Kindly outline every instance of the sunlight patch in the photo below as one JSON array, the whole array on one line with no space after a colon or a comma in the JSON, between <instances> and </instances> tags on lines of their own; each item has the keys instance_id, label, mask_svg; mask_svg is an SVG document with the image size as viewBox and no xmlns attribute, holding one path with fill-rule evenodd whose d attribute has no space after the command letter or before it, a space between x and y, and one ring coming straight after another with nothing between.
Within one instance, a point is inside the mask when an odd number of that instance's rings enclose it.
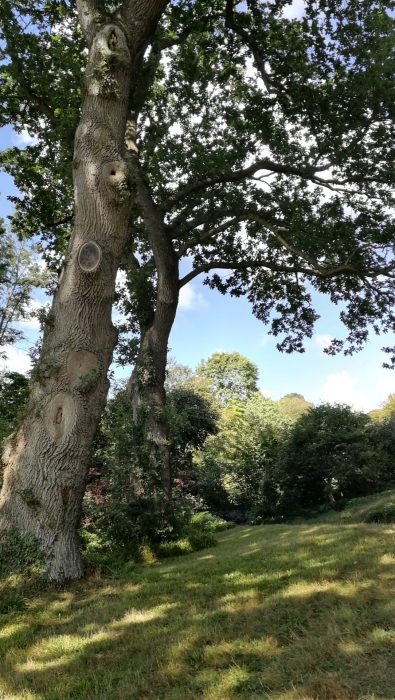
<instances>
[{"instance_id":1,"label":"sunlight patch","mask_svg":"<svg viewBox=\"0 0 395 700\"><path fill-rule=\"evenodd\" d=\"M139 624L163 617L164 613L171 608L177 607L176 603L172 604L165 604L149 610L141 610L133 608L127 611L121 619L116 621L111 624L111 628L116 628L131 624Z\"/></svg>"},{"instance_id":2,"label":"sunlight patch","mask_svg":"<svg viewBox=\"0 0 395 700\"><path fill-rule=\"evenodd\" d=\"M8 638L26 631L29 629L29 625L22 623L13 623L15 624L10 624L0 630L0 639L6 639Z\"/></svg>"}]
</instances>

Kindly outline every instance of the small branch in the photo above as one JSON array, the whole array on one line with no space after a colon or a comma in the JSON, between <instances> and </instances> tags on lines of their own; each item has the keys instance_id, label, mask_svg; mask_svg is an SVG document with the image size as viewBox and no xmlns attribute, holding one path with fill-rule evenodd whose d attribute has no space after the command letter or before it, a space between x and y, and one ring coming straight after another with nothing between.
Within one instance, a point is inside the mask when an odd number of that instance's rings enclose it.
<instances>
[{"instance_id":1,"label":"small branch","mask_svg":"<svg viewBox=\"0 0 395 700\"><path fill-rule=\"evenodd\" d=\"M73 214L68 215L63 218L58 220L46 221L43 222L43 225L48 228L56 227L64 224L69 223L73 220L74 216L74 212Z\"/></svg>"},{"instance_id":2,"label":"small branch","mask_svg":"<svg viewBox=\"0 0 395 700\"><path fill-rule=\"evenodd\" d=\"M252 54L258 71L267 90L269 91L271 87L270 77L265 68L265 62L261 52L262 52L262 46L257 45L253 40L250 33L237 25L234 13L234 0L227 0L225 10L225 26L229 29L233 31L240 37L250 50Z\"/></svg>"},{"instance_id":3,"label":"small branch","mask_svg":"<svg viewBox=\"0 0 395 700\"><path fill-rule=\"evenodd\" d=\"M243 220L245 218L243 216L239 217L235 217L216 227L204 231L199 235L192 239L184 243L176 254L179 260L187 251L189 249L197 245L199 245L214 237L219 233L224 231L231 226Z\"/></svg>"}]
</instances>

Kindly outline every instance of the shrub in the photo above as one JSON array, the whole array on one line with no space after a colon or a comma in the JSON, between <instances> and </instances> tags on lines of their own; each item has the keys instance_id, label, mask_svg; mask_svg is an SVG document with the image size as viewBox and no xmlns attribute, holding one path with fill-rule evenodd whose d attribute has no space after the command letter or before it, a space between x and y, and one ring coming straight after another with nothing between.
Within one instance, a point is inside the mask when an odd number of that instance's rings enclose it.
<instances>
[{"instance_id":1,"label":"shrub","mask_svg":"<svg viewBox=\"0 0 395 700\"><path fill-rule=\"evenodd\" d=\"M364 521L368 523L395 523L395 504L388 503L377 507L369 511L365 516Z\"/></svg>"},{"instance_id":2,"label":"shrub","mask_svg":"<svg viewBox=\"0 0 395 700\"><path fill-rule=\"evenodd\" d=\"M12 531L2 537L0 552L0 577L5 577L11 574L19 573L23 573L27 576L30 574L41 574L43 571L43 556L37 540L32 537L22 537L17 531Z\"/></svg>"},{"instance_id":3,"label":"shrub","mask_svg":"<svg viewBox=\"0 0 395 700\"><path fill-rule=\"evenodd\" d=\"M193 514L191 518L191 526L195 528L199 528L214 532L220 532L228 529L234 527L234 523L225 520L207 511L201 511L201 512Z\"/></svg>"}]
</instances>

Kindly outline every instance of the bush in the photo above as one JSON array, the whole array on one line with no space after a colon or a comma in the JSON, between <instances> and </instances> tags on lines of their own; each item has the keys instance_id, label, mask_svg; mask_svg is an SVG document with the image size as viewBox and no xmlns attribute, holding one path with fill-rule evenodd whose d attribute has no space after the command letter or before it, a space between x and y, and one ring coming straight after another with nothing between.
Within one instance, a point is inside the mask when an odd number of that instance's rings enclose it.
<instances>
[{"instance_id":1,"label":"bush","mask_svg":"<svg viewBox=\"0 0 395 700\"><path fill-rule=\"evenodd\" d=\"M178 556L191 553L193 549L192 545L188 538L184 538L171 542L165 542L159 545L157 549L157 553L160 558L165 558L169 557Z\"/></svg>"},{"instance_id":2,"label":"bush","mask_svg":"<svg viewBox=\"0 0 395 700\"><path fill-rule=\"evenodd\" d=\"M200 528L204 529L208 531L216 532L220 532L228 529L233 527L234 523L225 520L207 511L203 511L198 513L193 514L191 518L191 526L195 528Z\"/></svg>"},{"instance_id":3,"label":"bush","mask_svg":"<svg viewBox=\"0 0 395 700\"><path fill-rule=\"evenodd\" d=\"M22 537L17 531L12 531L2 537L0 549L0 614L7 614L13 611L24 611L28 598L46 583L44 572L44 563L42 553L37 541L31 537Z\"/></svg>"},{"instance_id":4,"label":"bush","mask_svg":"<svg viewBox=\"0 0 395 700\"><path fill-rule=\"evenodd\" d=\"M0 578L5 577L11 574L19 573L23 573L27 576L31 574L40 574L44 571L43 562L43 555L38 543L33 537L22 537L17 531L12 531L2 537L0 552Z\"/></svg>"},{"instance_id":5,"label":"bush","mask_svg":"<svg viewBox=\"0 0 395 700\"><path fill-rule=\"evenodd\" d=\"M364 518L364 522L371 523L395 523L395 504L388 503L375 508L368 512Z\"/></svg>"}]
</instances>

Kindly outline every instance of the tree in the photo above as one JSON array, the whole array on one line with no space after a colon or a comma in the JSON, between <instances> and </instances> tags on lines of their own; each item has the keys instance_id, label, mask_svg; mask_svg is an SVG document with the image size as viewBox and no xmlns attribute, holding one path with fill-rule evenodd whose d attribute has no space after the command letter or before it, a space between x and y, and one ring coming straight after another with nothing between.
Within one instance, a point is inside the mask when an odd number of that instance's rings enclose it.
<instances>
[{"instance_id":1,"label":"tree","mask_svg":"<svg viewBox=\"0 0 395 700\"><path fill-rule=\"evenodd\" d=\"M31 295L33 288L43 286L47 281L47 276L38 263L35 249L30 247L24 243L17 242L12 235L7 233L0 219L0 356L4 355L2 348L23 338L23 333L15 324L32 316Z\"/></svg>"},{"instance_id":2,"label":"tree","mask_svg":"<svg viewBox=\"0 0 395 700\"><path fill-rule=\"evenodd\" d=\"M227 406L231 401L238 402L245 400L257 391L258 370L255 364L238 353L215 352L206 360L201 361L197 368L197 375L206 380L213 394L218 400L222 406Z\"/></svg>"},{"instance_id":3,"label":"tree","mask_svg":"<svg viewBox=\"0 0 395 700\"><path fill-rule=\"evenodd\" d=\"M385 420L391 418L395 412L395 394L393 393L388 395L387 401L383 404L381 408L371 411L369 415L374 421L378 421L380 422Z\"/></svg>"},{"instance_id":4,"label":"tree","mask_svg":"<svg viewBox=\"0 0 395 700\"><path fill-rule=\"evenodd\" d=\"M108 387L107 372L116 340L111 314L117 270L129 235L129 215L136 191L133 107L137 89L141 87L144 70L144 54L166 4L166 0L126 0L113 13L99 0L77 0L78 30L75 9L62 2L20 4L1 0L1 38L4 43L7 59L1 68L7 79L3 88L6 100L5 120L29 123L42 137L43 156L47 159L59 144L60 168L63 175L72 140L69 123L76 124L76 113L71 120L62 111L69 98L68 92L58 104L59 91L52 89L56 79L64 90L75 72L64 65L59 78L53 75L58 63L75 52L78 60L71 59L71 67L85 63L81 108L75 137L73 167L74 199L74 225L57 290L45 325L42 349L34 375L26 415L16 435L8 443L4 457L6 467L1 497L1 528L3 532L14 528L23 535L36 536L46 557L49 578L56 581L82 576L82 564L75 531L79 521L90 447L105 403ZM22 181L35 166L30 162L20 174ZM72 103L79 92L79 82L72 86ZM25 155L18 153L12 163L17 168ZM25 199L34 198L35 186L33 181L32 192L25 195Z\"/></svg>"},{"instance_id":5,"label":"tree","mask_svg":"<svg viewBox=\"0 0 395 700\"><path fill-rule=\"evenodd\" d=\"M311 336L318 315L313 307L312 288L328 295L336 303L341 299L346 307L340 314L348 333L346 340L334 340L327 352L356 352L367 339L370 323L376 332L393 328L393 223L389 214L392 148L393 86L389 78L394 65L390 54L392 23L389 2L356 2L324 4L318 0L308 0L304 19L290 22L283 17L284 2L239 4L231 1L184 3L179 14L169 15L169 26L175 34L174 17L184 28L184 40L166 51L166 66L161 63L139 123L141 176L138 187L139 217L134 220L139 256L130 267L128 290L138 316L141 333L141 348L129 386L134 406L152 406L141 414L153 443L153 463L161 459L165 476L168 462L163 382L168 337L177 309L179 289L203 273L208 285L233 296L247 295L256 316L271 327L281 351L303 351L303 338ZM193 268L179 280L179 264L188 256Z\"/></svg>"},{"instance_id":6,"label":"tree","mask_svg":"<svg viewBox=\"0 0 395 700\"><path fill-rule=\"evenodd\" d=\"M362 413L354 413L349 406L323 404L304 413L293 427L288 440L284 443L283 450L276 468L276 479L280 496L280 512L291 513L301 508L306 508L333 503L337 500L362 495L373 489L371 484L375 479L376 466L371 455L367 454L368 443L367 428L370 418Z\"/></svg>"},{"instance_id":7,"label":"tree","mask_svg":"<svg viewBox=\"0 0 395 700\"><path fill-rule=\"evenodd\" d=\"M289 393L284 396L276 402L277 407L279 408L282 413L293 421L297 420L312 407L312 404L306 401L302 395L297 393Z\"/></svg>"},{"instance_id":8,"label":"tree","mask_svg":"<svg viewBox=\"0 0 395 700\"><path fill-rule=\"evenodd\" d=\"M166 371L165 389L168 392L174 389L181 388L189 384L194 374L190 367L177 363L173 358L169 358L167 362Z\"/></svg>"},{"instance_id":9,"label":"tree","mask_svg":"<svg viewBox=\"0 0 395 700\"><path fill-rule=\"evenodd\" d=\"M117 266L121 263L126 277L125 293L119 302L129 317L129 328L141 338L129 389L135 423L140 424L151 447L148 462L154 474L161 465L163 489L169 486L169 449L164 386L168 338L177 309L179 289L199 275L223 293L247 296L257 317L270 325L283 351L303 350L303 338L312 334L316 316L310 290L328 294L334 303L344 301L341 316L348 332L346 351L356 351L367 338L370 324L376 332L393 327L393 228L390 216L392 165L393 70L391 0L351 0L347 3L307 0L301 21L284 19L285 1L235 3L231 0L187 0L166 5L165 1L126 2L109 17L99 0L79 0L80 22L90 54L87 60L73 7L66 2L12 4L11 0L1 0L2 33L7 59L2 65L3 122L34 133L39 141L24 151L12 148L2 156L3 165L15 178L22 195L16 205L14 227L27 233L40 232L51 265L69 251L50 319L55 320L54 330L46 330L41 363L48 374L47 359L67 347L84 354L69 360L72 367L84 358L84 375L97 371L95 387L70 403L61 384L46 378L31 406L51 395L56 401L48 410L58 416L75 415L82 434L66 451L76 455L63 485L63 468L52 470L58 483L52 508L69 511L66 520L75 522L84 480L81 476L106 392L105 375L115 341L109 315ZM39 531L43 546L54 552L53 574L62 578L59 562L77 550L74 538L38 528L36 516L18 498L8 511L23 510L24 516L11 518L28 530ZM79 120L80 100L82 108L73 164L77 206L73 206L70 173L72 134ZM88 68L82 97L76 85L86 60ZM179 265L187 257L193 266L180 278ZM81 567L73 553L70 575L79 575ZM92 240L103 250L88 245L78 263L80 247ZM67 377L65 350L58 376ZM335 340L328 352L341 350L344 341ZM95 260L98 266L90 272L86 260ZM67 248L71 219L75 229ZM128 146L127 160L123 148L125 133ZM39 436L35 425L29 435Z\"/></svg>"},{"instance_id":10,"label":"tree","mask_svg":"<svg viewBox=\"0 0 395 700\"><path fill-rule=\"evenodd\" d=\"M202 495L210 507L225 512L236 508L244 512L251 511L256 507L259 496L259 487L271 470L281 443L285 438L289 423L279 410L274 401L256 392L241 403L232 403L222 409L220 416L218 433L207 438L201 453L197 455L195 461L200 477Z\"/></svg>"}]
</instances>

